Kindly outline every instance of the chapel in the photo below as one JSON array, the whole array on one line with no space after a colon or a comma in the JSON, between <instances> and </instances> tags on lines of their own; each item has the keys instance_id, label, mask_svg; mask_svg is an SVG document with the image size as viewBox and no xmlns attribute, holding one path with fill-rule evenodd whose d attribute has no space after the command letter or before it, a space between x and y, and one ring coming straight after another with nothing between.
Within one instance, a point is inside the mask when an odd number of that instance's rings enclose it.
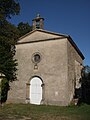
<instances>
[{"instance_id":1,"label":"chapel","mask_svg":"<svg viewBox=\"0 0 90 120\"><path fill-rule=\"evenodd\" d=\"M39 105L41 104L50 105L68 106L72 101L74 98L76 89L80 89L81 85L80 81L81 77L81 69L82 71L84 57L82 53L70 36L59 33L52 32L45 30L44 29L44 18L40 17L39 13L34 20L33 18L33 30L25 35L19 38L16 45L16 53L15 58L16 58L18 62L17 73L17 81L11 82L10 85L10 89L8 94L8 98L7 102L10 103L27 103Z\"/></svg>"}]
</instances>

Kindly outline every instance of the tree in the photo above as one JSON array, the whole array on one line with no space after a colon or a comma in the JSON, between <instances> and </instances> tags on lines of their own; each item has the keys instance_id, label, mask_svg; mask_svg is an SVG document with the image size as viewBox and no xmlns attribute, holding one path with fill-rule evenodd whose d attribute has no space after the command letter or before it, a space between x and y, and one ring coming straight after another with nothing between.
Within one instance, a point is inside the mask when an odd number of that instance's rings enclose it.
<instances>
[{"instance_id":1,"label":"tree","mask_svg":"<svg viewBox=\"0 0 90 120\"><path fill-rule=\"evenodd\" d=\"M27 23L20 22L18 25L18 27L17 27L19 31L20 35L20 37L24 35L32 30L32 26L31 26Z\"/></svg>"},{"instance_id":2,"label":"tree","mask_svg":"<svg viewBox=\"0 0 90 120\"><path fill-rule=\"evenodd\" d=\"M0 22L1 22L7 19L7 18L11 18L12 15L18 15L20 11L20 6L18 2L15 1L17 0L0 0Z\"/></svg>"},{"instance_id":3,"label":"tree","mask_svg":"<svg viewBox=\"0 0 90 120\"><path fill-rule=\"evenodd\" d=\"M17 39L19 35L18 36L18 32L16 28L16 27L7 22L5 23L2 25L1 24L0 31L0 73L3 73L9 81L15 80L16 78L15 72L16 70L16 64L17 66L16 61L16 60L13 59L13 58L15 54L15 48L14 50L15 46L16 40Z\"/></svg>"},{"instance_id":4,"label":"tree","mask_svg":"<svg viewBox=\"0 0 90 120\"><path fill-rule=\"evenodd\" d=\"M7 98L7 94L9 89L9 82L12 81L16 80L16 69L17 71L16 66L17 66L16 59L14 59L15 51L15 47L16 41L19 36L17 28L6 20L9 18L11 18L12 15L16 15L19 14L20 8L19 3L18 3L14 0L0 0L0 73L6 75L4 76L6 77L2 78L1 87L1 102L5 102Z\"/></svg>"},{"instance_id":5,"label":"tree","mask_svg":"<svg viewBox=\"0 0 90 120\"><path fill-rule=\"evenodd\" d=\"M82 71L82 101L86 103L90 104L90 67L88 66L84 66L83 70Z\"/></svg>"}]
</instances>

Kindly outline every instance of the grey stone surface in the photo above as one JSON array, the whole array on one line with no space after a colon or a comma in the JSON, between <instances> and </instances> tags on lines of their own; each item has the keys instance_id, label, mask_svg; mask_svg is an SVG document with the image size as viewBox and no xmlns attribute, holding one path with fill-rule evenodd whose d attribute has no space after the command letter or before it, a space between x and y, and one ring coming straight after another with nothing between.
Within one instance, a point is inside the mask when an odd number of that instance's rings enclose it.
<instances>
[{"instance_id":1,"label":"grey stone surface","mask_svg":"<svg viewBox=\"0 0 90 120\"><path fill-rule=\"evenodd\" d=\"M75 61L76 61L81 64L83 64L83 61L81 56L80 55L66 37L65 38L59 35L53 34L49 32L45 32L41 30L39 31L35 30L37 31L32 32L25 37L23 37L21 38L16 46L16 56L15 56L18 61L18 67L17 76L18 80L12 83L10 83L11 87L11 88L8 94L8 98L7 102L10 103L22 103L29 102L29 96L30 82L31 78L35 76L39 76L42 79L43 83L43 98L42 102L43 104L56 105L60 105L65 106L69 105L73 98L75 89L75 78L77 77L75 71ZM35 68L35 63L32 62L32 57L34 53L36 53L39 52L41 56L41 61L38 63L36 67ZM49 40L44 40L46 39L51 39ZM20 44L23 42L25 44ZM78 67L81 68L81 66Z\"/></svg>"}]
</instances>

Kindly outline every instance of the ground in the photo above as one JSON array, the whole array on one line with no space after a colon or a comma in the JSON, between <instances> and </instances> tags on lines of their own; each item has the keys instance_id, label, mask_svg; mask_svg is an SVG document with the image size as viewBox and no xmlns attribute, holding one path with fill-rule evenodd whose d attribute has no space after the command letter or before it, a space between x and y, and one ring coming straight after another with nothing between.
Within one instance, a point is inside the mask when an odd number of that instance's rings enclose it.
<instances>
[{"instance_id":1,"label":"ground","mask_svg":"<svg viewBox=\"0 0 90 120\"><path fill-rule=\"evenodd\" d=\"M0 120L90 120L90 105L87 105L83 104L85 105L75 106L62 107L56 106L49 106L41 105L39 106L27 104L6 104L8 105L4 105L3 107L0 107Z\"/></svg>"}]
</instances>

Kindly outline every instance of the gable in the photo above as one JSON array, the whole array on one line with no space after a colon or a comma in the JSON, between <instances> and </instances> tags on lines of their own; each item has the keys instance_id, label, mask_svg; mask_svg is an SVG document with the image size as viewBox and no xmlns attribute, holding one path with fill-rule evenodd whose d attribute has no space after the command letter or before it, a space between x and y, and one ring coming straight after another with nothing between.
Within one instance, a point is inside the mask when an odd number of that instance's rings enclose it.
<instances>
[{"instance_id":1,"label":"gable","mask_svg":"<svg viewBox=\"0 0 90 120\"><path fill-rule=\"evenodd\" d=\"M30 32L20 38L19 39L17 43L18 44L22 44L35 42L48 41L46 40L50 41L48 40L54 40L58 39L59 40L64 38L68 38L67 39L75 49L79 55L80 55L83 60L84 58L84 57L82 53L77 46L70 36L56 33L47 31L45 30L40 29L36 29L36 30Z\"/></svg>"},{"instance_id":2,"label":"gable","mask_svg":"<svg viewBox=\"0 0 90 120\"><path fill-rule=\"evenodd\" d=\"M43 30L36 30L34 31L33 31L27 34L20 38L18 42L16 43L25 43L38 41L49 40L47 39L61 38L65 36L63 35L61 35L56 33L50 32Z\"/></svg>"}]
</instances>

